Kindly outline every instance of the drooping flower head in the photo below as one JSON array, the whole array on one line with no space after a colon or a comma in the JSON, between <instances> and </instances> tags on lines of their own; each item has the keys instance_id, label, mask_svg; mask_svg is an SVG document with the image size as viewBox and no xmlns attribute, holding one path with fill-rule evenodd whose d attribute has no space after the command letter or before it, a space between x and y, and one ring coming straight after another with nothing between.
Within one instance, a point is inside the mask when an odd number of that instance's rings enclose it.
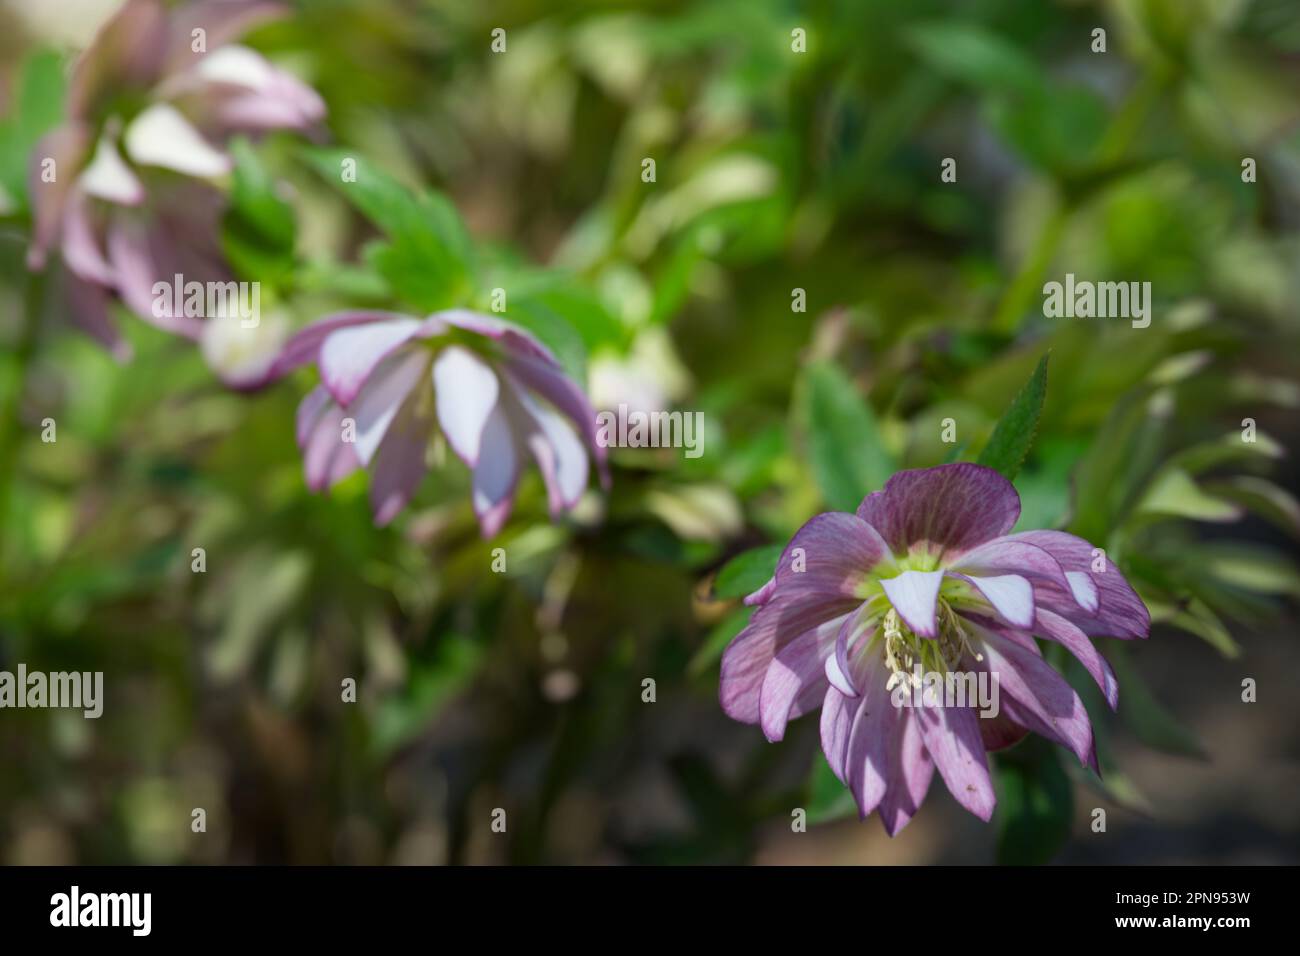
<instances>
[{"instance_id":1,"label":"drooping flower head","mask_svg":"<svg viewBox=\"0 0 1300 956\"><path fill-rule=\"evenodd\" d=\"M1114 564L1085 540L1050 529L1009 534L1020 514L1020 500L1012 484L990 468L962 463L896 473L881 490L868 495L854 514L831 512L814 517L798 531L784 551L772 580L745 601L759 606L747 627L731 643L723 656L720 695L723 709L736 720L760 724L769 741L781 740L789 720L821 708L821 740L831 770L851 789L863 818L877 810L888 833L896 834L921 807L936 769L957 802L987 821L996 803L985 751L1008 746L1032 731L1069 749L1084 766L1097 770L1092 730L1081 700L1061 675L1044 660L1034 637L1061 644L1080 661L1114 709L1119 691L1111 668L1088 637L1145 638L1150 614ZM921 674L987 676L1000 688L998 713L984 716L979 702L930 697L903 694Z\"/></svg>"},{"instance_id":2,"label":"drooping flower head","mask_svg":"<svg viewBox=\"0 0 1300 956\"><path fill-rule=\"evenodd\" d=\"M233 168L224 146L235 133L312 129L324 116L324 104L314 91L248 48L230 42L248 28L281 12L277 5L247 0L202 0L169 10L160 0L127 0L78 59L71 81L67 122L45 136L31 155L29 176L35 223L27 262L32 269L43 269L50 249L59 249L68 272L68 298L76 321L119 356L126 351L107 309L116 297L141 317L169 331L197 339L204 333L203 322L175 304L161 306L153 291L156 282L223 282L231 278L217 239L225 199L213 183Z\"/></svg>"},{"instance_id":3,"label":"drooping flower head","mask_svg":"<svg viewBox=\"0 0 1300 956\"><path fill-rule=\"evenodd\" d=\"M421 319L390 312L356 312L327 317L302 330L288 342L269 373L274 378L311 361L318 365L322 382L301 401L297 417L297 439L303 453L306 481L312 490L321 491L362 467L369 468L371 507L377 524L387 524L411 498L426 470L426 452L439 429L452 449L472 471L473 505L485 537L495 536L510 514L520 473L530 456L542 472L552 517L574 506L588 485L589 460L596 461L603 481L607 481L605 450L596 441L596 416L582 390L568 377L554 355L528 332L504 320L464 310L448 310Z\"/></svg>"}]
</instances>

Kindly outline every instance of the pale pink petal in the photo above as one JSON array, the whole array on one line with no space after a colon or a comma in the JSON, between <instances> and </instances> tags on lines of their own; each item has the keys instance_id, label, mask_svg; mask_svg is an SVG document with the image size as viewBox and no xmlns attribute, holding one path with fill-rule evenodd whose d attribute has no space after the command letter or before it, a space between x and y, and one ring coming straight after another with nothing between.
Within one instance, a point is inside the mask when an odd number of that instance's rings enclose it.
<instances>
[{"instance_id":1,"label":"pale pink petal","mask_svg":"<svg viewBox=\"0 0 1300 956\"><path fill-rule=\"evenodd\" d=\"M370 469L371 477L369 493L375 524L385 526L404 508L416 491L425 473L425 453L433 422L416 414L412 402L408 400L393 421Z\"/></svg>"},{"instance_id":2,"label":"pale pink petal","mask_svg":"<svg viewBox=\"0 0 1300 956\"><path fill-rule=\"evenodd\" d=\"M1017 574L977 577L948 571L949 576L966 581L979 591L999 614L1015 627L1028 628L1033 624L1035 610L1033 589L1028 580Z\"/></svg>"},{"instance_id":3,"label":"pale pink petal","mask_svg":"<svg viewBox=\"0 0 1300 956\"><path fill-rule=\"evenodd\" d=\"M380 363L392 356L416 334L420 327L420 321L412 318L397 318L389 321L347 325L334 331L323 339L319 355L319 364L322 381L340 405L347 407L353 403L375 373ZM423 358L426 367L433 354L417 350L405 354Z\"/></svg>"},{"instance_id":4,"label":"pale pink petal","mask_svg":"<svg viewBox=\"0 0 1300 956\"><path fill-rule=\"evenodd\" d=\"M398 352L381 361L373 370L353 403L344 405L346 413L356 421L356 453L362 463L368 466L374 458L400 408L413 390L427 375L429 355L419 350ZM327 348L335 336L346 334L346 330L334 334L326 343ZM331 388L331 393L337 398L337 391Z\"/></svg>"},{"instance_id":5,"label":"pale pink petal","mask_svg":"<svg viewBox=\"0 0 1300 956\"><path fill-rule=\"evenodd\" d=\"M136 175L122 158L113 142L105 136L98 142L92 160L81 173L77 181L77 188L94 197L121 205L133 206L138 205L145 199L144 187Z\"/></svg>"},{"instance_id":6,"label":"pale pink petal","mask_svg":"<svg viewBox=\"0 0 1300 956\"><path fill-rule=\"evenodd\" d=\"M878 805L877 810L886 831L891 837L896 835L919 810L928 792L935 768L925 745L920 722L910 710L899 714L900 731L897 737L897 749L891 756L891 766L898 768L891 775L885 795Z\"/></svg>"},{"instance_id":7,"label":"pale pink petal","mask_svg":"<svg viewBox=\"0 0 1300 956\"><path fill-rule=\"evenodd\" d=\"M111 288L116 282L113 270L101 250L88 199L78 190L74 189L67 198L64 208L64 220L61 252L66 265L81 278Z\"/></svg>"},{"instance_id":8,"label":"pale pink petal","mask_svg":"<svg viewBox=\"0 0 1300 956\"><path fill-rule=\"evenodd\" d=\"M522 464L522 450L519 446L512 424L502 405L498 402L489 416L482 434L479 458L473 472L472 491L473 504L484 537L493 537L504 524L510 513Z\"/></svg>"},{"instance_id":9,"label":"pale pink petal","mask_svg":"<svg viewBox=\"0 0 1300 956\"><path fill-rule=\"evenodd\" d=\"M996 801L976 711L969 707L949 707L927 704L911 711L924 739L925 747L950 792L959 804L985 822L991 817Z\"/></svg>"},{"instance_id":10,"label":"pale pink petal","mask_svg":"<svg viewBox=\"0 0 1300 956\"><path fill-rule=\"evenodd\" d=\"M357 325L411 319L399 313L370 310L362 310L337 313L317 321L300 330L286 342L269 373L274 377L279 377L305 364L318 360L322 344L329 335L343 328Z\"/></svg>"},{"instance_id":11,"label":"pale pink petal","mask_svg":"<svg viewBox=\"0 0 1300 956\"><path fill-rule=\"evenodd\" d=\"M35 271L44 267L48 250L56 244L63 223L65 203L71 192L76 178L74 173L88 145L89 133L80 123L69 123L50 131L38 141L29 159L28 188L33 220L32 240L27 257L27 266ZM46 167L46 160L52 161L54 166Z\"/></svg>"},{"instance_id":12,"label":"pale pink petal","mask_svg":"<svg viewBox=\"0 0 1300 956\"><path fill-rule=\"evenodd\" d=\"M832 649L843 618L834 618L796 637L779 651L766 671L760 692L760 725L767 739L774 742L782 739L793 707L797 700L811 694L814 700L824 697L827 685L823 669L824 661L833 659Z\"/></svg>"}]
</instances>

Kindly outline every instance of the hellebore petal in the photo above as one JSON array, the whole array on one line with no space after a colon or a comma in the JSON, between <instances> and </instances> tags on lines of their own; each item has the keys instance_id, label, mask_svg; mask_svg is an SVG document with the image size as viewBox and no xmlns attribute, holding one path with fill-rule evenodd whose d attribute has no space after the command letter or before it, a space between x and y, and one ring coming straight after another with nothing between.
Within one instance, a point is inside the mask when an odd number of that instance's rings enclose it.
<instances>
[{"instance_id":1,"label":"hellebore petal","mask_svg":"<svg viewBox=\"0 0 1300 956\"><path fill-rule=\"evenodd\" d=\"M97 144L92 160L81 173L77 186L87 194L103 200L121 205L134 206L142 202L145 195L144 188L139 179L122 158L113 142L104 136Z\"/></svg>"},{"instance_id":2,"label":"hellebore petal","mask_svg":"<svg viewBox=\"0 0 1300 956\"><path fill-rule=\"evenodd\" d=\"M882 490L868 495L858 507L857 515L877 529L896 554L904 554L914 545L928 543L932 551L965 551L1008 532L1018 519L1020 511L1019 497L1011 483L993 469L970 463L954 463L931 468L902 471L892 476Z\"/></svg>"},{"instance_id":3,"label":"hellebore petal","mask_svg":"<svg viewBox=\"0 0 1300 956\"><path fill-rule=\"evenodd\" d=\"M479 458L473 470L472 485L473 504L484 537L492 537L499 531L510 513L522 464L522 454L509 418L499 401L489 416L482 434Z\"/></svg>"},{"instance_id":4,"label":"hellebore petal","mask_svg":"<svg viewBox=\"0 0 1300 956\"><path fill-rule=\"evenodd\" d=\"M833 659L832 648L843 618L834 618L801 634L781 648L766 670L759 696L760 726L768 740L774 742L783 738L787 722L793 716L792 711L797 703L812 704L826 696L827 684L823 669L824 661Z\"/></svg>"},{"instance_id":5,"label":"hellebore petal","mask_svg":"<svg viewBox=\"0 0 1300 956\"><path fill-rule=\"evenodd\" d=\"M574 505L586 489L588 477L588 457L585 449L566 418L533 400L526 393L520 392L515 396L524 414L532 420L532 428L525 441L539 465L548 494L548 506L553 517L561 511Z\"/></svg>"},{"instance_id":6,"label":"hellebore petal","mask_svg":"<svg viewBox=\"0 0 1300 956\"><path fill-rule=\"evenodd\" d=\"M770 599L776 588L776 579L772 576L763 586L757 590L744 597L742 603L747 606L755 606L765 604Z\"/></svg>"},{"instance_id":7,"label":"hellebore petal","mask_svg":"<svg viewBox=\"0 0 1300 956\"><path fill-rule=\"evenodd\" d=\"M937 636L936 606L938 595L945 573L941 571L926 572L916 571L906 571L895 577L884 579L880 582L890 602L912 631L923 637L932 638Z\"/></svg>"},{"instance_id":8,"label":"hellebore petal","mask_svg":"<svg viewBox=\"0 0 1300 956\"><path fill-rule=\"evenodd\" d=\"M166 52L163 69L170 75L200 64L208 57L221 53L229 43L261 23L284 16L288 8L281 4L254 0L198 0L173 9L168 17ZM204 48L200 52L194 49L194 33L197 28L203 30Z\"/></svg>"},{"instance_id":9,"label":"hellebore petal","mask_svg":"<svg viewBox=\"0 0 1300 956\"><path fill-rule=\"evenodd\" d=\"M68 308L75 324L107 348L117 361L125 361L130 358L131 348L122 338L110 311L110 292L104 287L81 279L74 274L67 274L63 286Z\"/></svg>"},{"instance_id":10,"label":"hellebore petal","mask_svg":"<svg viewBox=\"0 0 1300 956\"><path fill-rule=\"evenodd\" d=\"M306 326L288 340L272 366L271 377L280 377L305 364L319 360L320 351L325 339L335 331L353 326L397 320L410 320L407 316L392 312L364 310L337 313Z\"/></svg>"},{"instance_id":11,"label":"hellebore petal","mask_svg":"<svg viewBox=\"0 0 1300 956\"><path fill-rule=\"evenodd\" d=\"M959 804L984 821L990 820L996 802L977 714L973 708L936 706L926 705L912 710L913 717L918 721L926 749L950 792Z\"/></svg>"},{"instance_id":12,"label":"hellebore petal","mask_svg":"<svg viewBox=\"0 0 1300 956\"><path fill-rule=\"evenodd\" d=\"M102 26L74 67L69 89L69 115L78 119L87 119L106 98L123 90L143 90L153 85L160 76L166 44L167 17L164 5L156 0L128 0Z\"/></svg>"},{"instance_id":13,"label":"hellebore petal","mask_svg":"<svg viewBox=\"0 0 1300 956\"><path fill-rule=\"evenodd\" d=\"M90 203L81 191L75 188L66 199L64 210L64 219L61 249L65 265L79 277L111 289L117 281L114 272L101 250L100 244L91 216Z\"/></svg>"},{"instance_id":14,"label":"hellebore petal","mask_svg":"<svg viewBox=\"0 0 1300 956\"><path fill-rule=\"evenodd\" d=\"M1149 611L1113 563L1099 554L1095 560L1101 561L1105 571L1092 571L1095 548L1085 540L1064 532L1039 529L1008 536L1011 540L1022 541L1040 547L1057 559L1067 573L1085 574L1097 589L1099 605L1094 613L1087 616L1078 614L1076 607L1080 602L1077 596L1082 588L1079 578L1072 579L1072 591L1059 591L1051 586L1041 588L1037 596L1038 603L1068 618L1088 635L1124 638L1146 638L1151 624Z\"/></svg>"},{"instance_id":15,"label":"hellebore petal","mask_svg":"<svg viewBox=\"0 0 1300 956\"><path fill-rule=\"evenodd\" d=\"M353 403L349 404L340 403L356 423L356 452L363 464L369 466L374 458L400 408L406 401L412 390L428 371L428 355L418 352L398 352L381 361L373 371ZM331 388L336 400L338 394Z\"/></svg>"},{"instance_id":16,"label":"hellebore petal","mask_svg":"<svg viewBox=\"0 0 1300 956\"><path fill-rule=\"evenodd\" d=\"M926 796L933 777L935 765L926 749L919 719L903 712L900 716L901 731L898 736L896 753L890 755L897 770L892 774L886 792L877 809L886 831L891 837L896 835L918 811Z\"/></svg>"},{"instance_id":17,"label":"hellebore petal","mask_svg":"<svg viewBox=\"0 0 1300 956\"><path fill-rule=\"evenodd\" d=\"M947 569L977 576L989 576L1001 574L1017 574L1034 581L1038 580L1050 582L1064 589L1069 589L1069 582L1064 569L1052 555L1038 546L1004 537L1000 537L984 543L971 550L950 558L946 563Z\"/></svg>"},{"instance_id":18,"label":"hellebore petal","mask_svg":"<svg viewBox=\"0 0 1300 956\"><path fill-rule=\"evenodd\" d=\"M1111 667L1084 632L1067 619L1049 610L1040 608L1037 613L1037 619L1032 632L1060 644L1074 655L1093 678L1102 692L1107 703L1113 711L1117 709L1118 697L1118 682Z\"/></svg>"},{"instance_id":19,"label":"hellebore petal","mask_svg":"<svg viewBox=\"0 0 1300 956\"><path fill-rule=\"evenodd\" d=\"M296 429L298 443L303 452L304 476L308 488L316 492L323 491L362 467L353 444L344 439L344 425L345 413L333 402L324 386L317 386L300 403L296 418Z\"/></svg>"},{"instance_id":20,"label":"hellebore petal","mask_svg":"<svg viewBox=\"0 0 1300 956\"><path fill-rule=\"evenodd\" d=\"M854 597L871 570L891 558L884 543L874 529L853 515L837 512L828 512L813 517L796 532L777 563L774 578L778 591L787 587L848 597Z\"/></svg>"},{"instance_id":21,"label":"hellebore petal","mask_svg":"<svg viewBox=\"0 0 1300 956\"><path fill-rule=\"evenodd\" d=\"M999 682L1000 708L1009 718L1041 736L1059 743L1072 751L1084 766L1098 771L1092 731L1086 710L1078 696L1069 685L1038 653L993 630L984 630L982 634L986 668Z\"/></svg>"},{"instance_id":22,"label":"hellebore petal","mask_svg":"<svg viewBox=\"0 0 1300 956\"><path fill-rule=\"evenodd\" d=\"M227 155L212 146L176 108L166 103L157 103L148 107L135 117L125 130L124 141L127 153L133 161L141 165L162 167L200 178L220 176L231 171L233 163Z\"/></svg>"},{"instance_id":23,"label":"hellebore petal","mask_svg":"<svg viewBox=\"0 0 1300 956\"><path fill-rule=\"evenodd\" d=\"M753 724L760 721L759 698L766 671L779 651L798 636L833 619L839 619L851 612L861 603L860 599L842 598L829 600L821 595L808 596L791 594L777 596L757 610L746 627L729 643L722 656L719 697L723 710L735 720Z\"/></svg>"},{"instance_id":24,"label":"hellebore petal","mask_svg":"<svg viewBox=\"0 0 1300 956\"><path fill-rule=\"evenodd\" d=\"M116 280L117 293L131 310L159 328L197 340L202 330L202 320L162 308L156 302L153 290L156 282L171 282L172 272L158 263L160 245L166 240L161 236L151 235L144 222L118 214L109 224L107 235L107 252Z\"/></svg>"},{"instance_id":25,"label":"hellebore petal","mask_svg":"<svg viewBox=\"0 0 1300 956\"><path fill-rule=\"evenodd\" d=\"M68 123L47 133L37 142L30 158L28 177L28 192L32 206L33 226L32 242L27 255L27 267L34 270L43 268L48 250L57 243L60 228L64 220L64 206L74 186L74 177L67 173L76 168L88 145L89 135L85 127L78 123ZM46 167L46 160L52 161L53 167ZM49 179L48 170L53 173L53 179Z\"/></svg>"},{"instance_id":26,"label":"hellebore petal","mask_svg":"<svg viewBox=\"0 0 1300 956\"><path fill-rule=\"evenodd\" d=\"M386 435L373 460L370 480L369 495L376 526L386 525L404 508L416 491L425 473L425 455L432 423L415 414L412 401L407 401L398 412L388 429Z\"/></svg>"},{"instance_id":27,"label":"hellebore petal","mask_svg":"<svg viewBox=\"0 0 1300 956\"><path fill-rule=\"evenodd\" d=\"M412 318L398 318L389 321L352 325L334 331L322 340L319 356L319 365L322 380L337 402L344 407L350 406L377 373L378 367L411 339L420 329L420 321ZM427 353L420 356L427 362L430 357Z\"/></svg>"},{"instance_id":28,"label":"hellebore petal","mask_svg":"<svg viewBox=\"0 0 1300 956\"><path fill-rule=\"evenodd\" d=\"M949 576L966 581L979 591L999 614L1015 627L1028 628L1033 624L1035 610L1033 589L1028 580L1017 574L978 577L947 571Z\"/></svg>"},{"instance_id":29,"label":"hellebore petal","mask_svg":"<svg viewBox=\"0 0 1300 956\"><path fill-rule=\"evenodd\" d=\"M432 375L439 423L453 451L472 469L477 463L482 435L489 416L497 404L500 386L498 378L489 365L469 349L454 345L443 348L433 362Z\"/></svg>"}]
</instances>

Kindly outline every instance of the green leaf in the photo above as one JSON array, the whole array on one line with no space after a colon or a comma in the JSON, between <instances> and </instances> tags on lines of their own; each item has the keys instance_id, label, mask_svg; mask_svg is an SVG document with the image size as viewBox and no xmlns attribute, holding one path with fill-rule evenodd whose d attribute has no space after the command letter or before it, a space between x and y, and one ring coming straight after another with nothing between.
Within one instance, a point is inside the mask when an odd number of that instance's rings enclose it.
<instances>
[{"instance_id":1,"label":"green leaf","mask_svg":"<svg viewBox=\"0 0 1300 956\"><path fill-rule=\"evenodd\" d=\"M1205 482L1205 488L1219 499L1225 499L1260 516L1293 535L1300 536L1300 502L1286 490L1271 482L1254 476L1242 475L1217 481Z\"/></svg>"},{"instance_id":2,"label":"green leaf","mask_svg":"<svg viewBox=\"0 0 1300 956\"><path fill-rule=\"evenodd\" d=\"M994 469L1009 480L1015 479L1034 441L1046 393L1048 354L1043 355L1027 383L1013 400L1009 408L999 421L978 459L978 463Z\"/></svg>"},{"instance_id":3,"label":"green leaf","mask_svg":"<svg viewBox=\"0 0 1300 956\"><path fill-rule=\"evenodd\" d=\"M402 693L385 698L374 715L372 745L379 755L386 755L408 742L430 725L450 698L467 684L477 671L483 655L481 647L466 637L452 636L441 641L433 660L415 666L407 687Z\"/></svg>"},{"instance_id":4,"label":"green leaf","mask_svg":"<svg viewBox=\"0 0 1300 956\"><path fill-rule=\"evenodd\" d=\"M231 144L231 154L235 163L228 209L222 221L221 241L223 249L239 276L274 283L292 269L296 231L296 221L291 206L277 194L274 181L249 143L241 138Z\"/></svg>"},{"instance_id":5,"label":"green leaf","mask_svg":"<svg viewBox=\"0 0 1300 956\"><path fill-rule=\"evenodd\" d=\"M819 754L814 759L814 764L808 785L809 791L807 811L807 823L814 824L829 822L850 817L858 812L851 790L837 778L824 757Z\"/></svg>"},{"instance_id":6,"label":"green leaf","mask_svg":"<svg viewBox=\"0 0 1300 956\"><path fill-rule=\"evenodd\" d=\"M828 506L836 510L853 511L867 493L881 488L895 469L894 460L885 448L873 414L849 378L835 365L827 360L808 365L804 375L803 402L813 474Z\"/></svg>"},{"instance_id":7,"label":"green leaf","mask_svg":"<svg viewBox=\"0 0 1300 956\"><path fill-rule=\"evenodd\" d=\"M585 383L587 354L581 335L568 321L542 300L527 300L522 302L509 302L506 312L501 317L531 332L552 351L569 376L579 383Z\"/></svg>"},{"instance_id":8,"label":"green leaf","mask_svg":"<svg viewBox=\"0 0 1300 956\"><path fill-rule=\"evenodd\" d=\"M325 181L331 184L391 240L370 252L370 262L388 281L397 296L425 311L465 304L473 288L473 259L470 239L452 203L445 197L433 191L412 192L365 159L343 149L311 148L304 154ZM344 179L343 172L351 167L355 163L355 177Z\"/></svg>"},{"instance_id":9,"label":"green leaf","mask_svg":"<svg viewBox=\"0 0 1300 956\"><path fill-rule=\"evenodd\" d=\"M693 678L701 675L717 662L728 644L747 624L753 612L751 608L741 607L725 617L712 629L701 646L692 657L687 666L687 674Z\"/></svg>"},{"instance_id":10,"label":"green leaf","mask_svg":"<svg viewBox=\"0 0 1300 956\"><path fill-rule=\"evenodd\" d=\"M714 592L718 597L727 598L742 597L759 589L771 577L784 549L783 545L767 545L745 551L731 559L719 570L714 583Z\"/></svg>"},{"instance_id":11,"label":"green leaf","mask_svg":"<svg viewBox=\"0 0 1300 956\"><path fill-rule=\"evenodd\" d=\"M998 756L995 778L999 832L997 846L997 863L1004 865L1041 865L1050 862L1064 845L1069 836L1074 806L1072 787L1054 749L1036 740L1028 740L1013 752Z\"/></svg>"},{"instance_id":12,"label":"green leaf","mask_svg":"<svg viewBox=\"0 0 1300 956\"><path fill-rule=\"evenodd\" d=\"M31 54L22 67L16 97L16 113L0 122L0 186L10 199L21 206L25 205L27 165L31 152L42 135L60 123L63 118L66 87L62 56L53 51L41 50Z\"/></svg>"},{"instance_id":13,"label":"green leaf","mask_svg":"<svg viewBox=\"0 0 1300 956\"><path fill-rule=\"evenodd\" d=\"M935 72L984 91L1033 95L1044 85L1043 73L1029 56L1018 47L980 25L953 20L944 20L916 25L908 30L906 36L908 44Z\"/></svg>"},{"instance_id":14,"label":"green leaf","mask_svg":"<svg viewBox=\"0 0 1300 956\"><path fill-rule=\"evenodd\" d=\"M1137 507L1135 514L1164 517L1178 517L1201 521L1218 522L1233 521L1241 516L1240 508L1229 502L1205 493L1188 474L1179 468L1164 468L1153 480Z\"/></svg>"}]
</instances>

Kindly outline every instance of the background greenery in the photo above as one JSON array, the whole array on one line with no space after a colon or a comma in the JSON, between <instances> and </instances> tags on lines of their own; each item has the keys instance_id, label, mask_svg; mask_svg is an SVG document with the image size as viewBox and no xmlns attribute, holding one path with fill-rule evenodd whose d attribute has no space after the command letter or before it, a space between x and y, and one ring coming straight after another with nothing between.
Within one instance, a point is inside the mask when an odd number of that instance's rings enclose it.
<instances>
[{"instance_id":1,"label":"background greenery","mask_svg":"<svg viewBox=\"0 0 1300 956\"><path fill-rule=\"evenodd\" d=\"M1288 807L1300 777L1293 621L1300 508L1293 497L1300 247L1300 10L1289 0L673 2L425 2L312 0L250 41L319 88L330 109L327 143L280 137L242 147L222 240L235 267L298 324L345 305L485 307L492 287L510 289L510 318L535 330L605 402L638 389L706 417L705 453L616 451L613 490L552 526L535 473L498 540L479 539L462 466L449 458L391 528L372 527L359 474L323 498L305 492L291 421L312 373L251 397L223 390L192 346L125 319L137 358L124 368L66 325L54 294L24 273L27 151L61 115L65 71L94 3L0 2L0 514L0 667L104 670L108 701L98 722L55 711L0 713L0 853L7 862L548 862L1300 860L1300 824ZM1024 388L1037 436L1017 476L1026 527L1064 527L1104 546L1142 593L1159 625L1142 647L1100 641L1121 679L1119 717L1094 705L1105 781L1084 780L1046 745L1019 746L999 762L999 814L989 828L963 816L938 786L904 835L890 844L874 820L861 825L817 749L815 720L800 721L780 746L723 717L716 703L717 657L749 616L736 599L766 576L778 546L813 512L851 508L896 469L982 455L1018 462L1024 449L985 449L994 426ZM1153 323L1043 318L1041 284L1064 275L1153 283ZM358 189L336 182L340 158L359 158ZM1242 678L1260 681L1259 703L1240 703ZM1087 827L1096 806L1111 813L1106 836ZM823 825L792 835L793 807ZM190 833L190 808L207 809L208 833ZM357 678L359 703L340 703L343 678ZM507 809L508 833L488 829L494 807ZM957 158L957 183L939 181L943 158ZM496 546L508 553L507 574L489 573ZM207 550L207 572L190 572L193 547ZM1242 183L1242 158L1257 161L1258 182ZM39 440L44 418L57 420L57 443ZM1259 441L1241 442L1242 419L1257 421ZM507 53L489 50L495 27L507 30ZM792 29L806 29L807 53L791 52ZM656 183L641 181L642 158L656 159ZM1090 50L1097 26L1107 30L1107 53Z\"/></svg>"}]
</instances>

